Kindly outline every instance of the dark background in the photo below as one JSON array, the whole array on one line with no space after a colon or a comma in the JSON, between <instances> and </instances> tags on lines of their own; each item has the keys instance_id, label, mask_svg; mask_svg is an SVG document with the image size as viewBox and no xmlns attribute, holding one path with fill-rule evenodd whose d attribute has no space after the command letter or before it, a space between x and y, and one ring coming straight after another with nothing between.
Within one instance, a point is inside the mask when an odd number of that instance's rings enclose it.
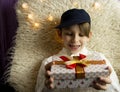
<instances>
[{"instance_id":1,"label":"dark background","mask_svg":"<svg viewBox=\"0 0 120 92\"><path fill-rule=\"evenodd\" d=\"M10 62L13 60L9 59L7 58L11 55L8 54L10 48L15 45L13 42L15 38L13 37L16 35L16 31L18 26L18 24L15 11L15 5L17 1L18 0L0 0L0 92L14 92L14 89L13 88L9 86L9 84L5 82L9 74L6 75L5 72L7 69L7 67L10 67Z\"/></svg>"}]
</instances>

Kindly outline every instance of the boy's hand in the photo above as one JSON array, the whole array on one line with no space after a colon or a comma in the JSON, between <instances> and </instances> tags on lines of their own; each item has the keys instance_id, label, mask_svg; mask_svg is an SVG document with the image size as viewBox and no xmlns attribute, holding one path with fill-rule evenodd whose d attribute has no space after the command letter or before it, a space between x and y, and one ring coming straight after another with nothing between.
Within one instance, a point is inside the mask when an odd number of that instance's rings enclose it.
<instances>
[{"instance_id":1,"label":"boy's hand","mask_svg":"<svg viewBox=\"0 0 120 92\"><path fill-rule=\"evenodd\" d=\"M107 84L111 84L110 74L108 77L98 77L96 81L94 83L93 88L97 89L98 90L107 90ZM111 75L111 73L112 71L110 67L108 67L108 69Z\"/></svg>"},{"instance_id":2,"label":"boy's hand","mask_svg":"<svg viewBox=\"0 0 120 92\"><path fill-rule=\"evenodd\" d=\"M54 63L50 63L45 66L46 70L46 74L45 75L46 77L45 84L47 88L52 89L54 88L54 83L53 85L54 80L53 77L50 77L51 73L50 68L51 70L51 65Z\"/></svg>"}]
</instances>

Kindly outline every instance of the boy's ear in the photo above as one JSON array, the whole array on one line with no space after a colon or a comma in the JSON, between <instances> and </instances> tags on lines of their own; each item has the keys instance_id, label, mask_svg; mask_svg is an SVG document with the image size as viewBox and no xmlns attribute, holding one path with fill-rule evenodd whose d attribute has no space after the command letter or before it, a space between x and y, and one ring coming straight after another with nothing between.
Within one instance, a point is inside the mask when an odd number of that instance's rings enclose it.
<instances>
[{"instance_id":1,"label":"boy's ear","mask_svg":"<svg viewBox=\"0 0 120 92\"><path fill-rule=\"evenodd\" d=\"M63 44L62 37L62 31L60 30L56 30L56 36L55 37L58 42Z\"/></svg>"},{"instance_id":2,"label":"boy's ear","mask_svg":"<svg viewBox=\"0 0 120 92\"><path fill-rule=\"evenodd\" d=\"M60 38L62 37L62 33L61 30L57 30L57 33Z\"/></svg>"},{"instance_id":3,"label":"boy's ear","mask_svg":"<svg viewBox=\"0 0 120 92\"><path fill-rule=\"evenodd\" d=\"M89 42L92 36L92 32L90 30L88 40L87 41Z\"/></svg>"},{"instance_id":4,"label":"boy's ear","mask_svg":"<svg viewBox=\"0 0 120 92\"><path fill-rule=\"evenodd\" d=\"M92 35L92 34L91 30L89 34L89 39L91 39Z\"/></svg>"}]
</instances>

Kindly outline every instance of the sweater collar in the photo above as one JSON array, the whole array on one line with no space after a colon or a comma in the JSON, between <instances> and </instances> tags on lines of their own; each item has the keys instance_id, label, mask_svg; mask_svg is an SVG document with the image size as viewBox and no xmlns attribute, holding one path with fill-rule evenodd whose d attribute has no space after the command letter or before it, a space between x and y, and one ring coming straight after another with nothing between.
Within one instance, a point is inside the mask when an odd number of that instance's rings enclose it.
<instances>
[{"instance_id":1,"label":"sweater collar","mask_svg":"<svg viewBox=\"0 0 120 92\"><path fill-rule=\"evenodd\" d=\"M88 54L88 51L86 47L85 46L82 50L74 54L70 53L66 48L64 48L57 54L60 56L71 56L69 57L78 56L81 54L86 55Z\"/></svg>"}]
</instances>

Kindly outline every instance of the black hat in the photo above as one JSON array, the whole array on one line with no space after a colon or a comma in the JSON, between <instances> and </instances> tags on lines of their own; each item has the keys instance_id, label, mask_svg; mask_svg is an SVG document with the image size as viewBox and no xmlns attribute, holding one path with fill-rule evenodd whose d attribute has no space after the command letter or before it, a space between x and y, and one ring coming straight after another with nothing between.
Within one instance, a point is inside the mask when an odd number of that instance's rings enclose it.
<instances>
[{"instance_id":1,"label":"black hat","mask_svg":"<svg viewBox=\"0 0 120 92\"><path fill-rule=\"evenodd\" d=\"M60 23L56 28L61 28L70 26L74 24L77 24L86 22L90 23L91 22L89 14L83 9L74 9L76 8L68 10L62 14L61 18L61 22Z\"/></svg>"}]
</instances>

